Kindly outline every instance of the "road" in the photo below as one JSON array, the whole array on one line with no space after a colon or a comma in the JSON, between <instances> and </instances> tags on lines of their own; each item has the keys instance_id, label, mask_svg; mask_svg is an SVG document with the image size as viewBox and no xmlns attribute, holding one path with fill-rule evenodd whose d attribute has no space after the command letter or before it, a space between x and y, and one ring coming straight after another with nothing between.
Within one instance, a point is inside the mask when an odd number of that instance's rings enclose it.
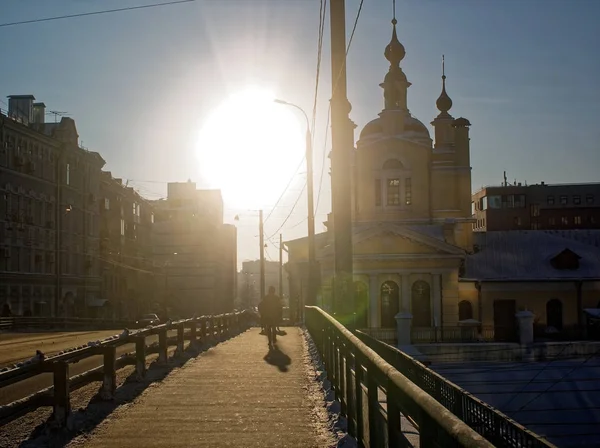
<instances>
[{"instance_id":1,"label":"road","mask_svg":"<svg viewBox=\"0 0 600 448\"><path fill-rule=\"evenodd\" d=\"M14 401L20 399L52 385L52 373L44 373L20 382L0 389L0 406L5 405ZM71 377L82 373L93 368L100 366L102 363L102 356L95 356L83 360L77 363L71 364L69 372ZM73 344L63 347L66 348L81 345L90 341L100 339L100 334L105 334L105 337L115 334L115 330L105 332L90 332L86 334L80 334L79 339L75 338L70 339ZM127 344L117 348L117 357L126 353L135 351L135 344ZM158 336L151 336L146 338L146 343L151 344L158 340ZM169 331L169 336L176 336L176 330ZM51 353L50 349L46 354ZM54 349L54 344L50 346ZM36 337L43 335L37 334ZM3 351L6 347L2 346ZM8 344L10 341L4 341ZM91 336L95 334L95 338ZM37 339L38 343L41 340ZM34 347L33 352L36 352Z\"/></svg>"},{"instance_id":2,"label":"road","mask_svg":"<svg viewBox=\"0 0 600 448\"><path fill-rule=\"evenodd\" d=\"M9 333L4 333L0 334L0 368L17 363L21 361L30 359L35 354L36 350L40 350L48 356L55 354L66 349L86 344L91 341L101 340L109 336L121 333L121 330L112 329L114 330L92 331L66 332Z\"/></svg>"}]
</instances>

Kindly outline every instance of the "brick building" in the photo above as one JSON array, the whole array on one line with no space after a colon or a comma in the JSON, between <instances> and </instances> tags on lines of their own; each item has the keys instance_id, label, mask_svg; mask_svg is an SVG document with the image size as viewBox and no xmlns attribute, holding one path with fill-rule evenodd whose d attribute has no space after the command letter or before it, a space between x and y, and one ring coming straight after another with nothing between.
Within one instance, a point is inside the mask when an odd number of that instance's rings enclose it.
<instances>
[{"instance_id":1,"label":"brick building","mask_svg":"<svg viewBox=\"0 0 600 448\"><path fill-rule=\"evenodd\" d=\"M518 230L600 229L600 183L574 184L547 184L543 183L532 185L514 185L492 186L481 189L472 196L473 229L477 231Z\"/></svg>"},{"instance_id":2,"label":"brick building","mask_svg":"<svg viewBox=\"0 0 600 448\"><path fill-rule=\"evenodd\" d=\"M7 304L13 314L56 315L85 315L89 304L99 299L100 285L98 205L100 171L105 162L98 153L89 151L80 146L74 119L63 117L59 123L45 123L45 104L35 103L33 95L14 95L9 97L9 111L0 114L0 233L0 304Z\"/></svg>"}]
</instances>

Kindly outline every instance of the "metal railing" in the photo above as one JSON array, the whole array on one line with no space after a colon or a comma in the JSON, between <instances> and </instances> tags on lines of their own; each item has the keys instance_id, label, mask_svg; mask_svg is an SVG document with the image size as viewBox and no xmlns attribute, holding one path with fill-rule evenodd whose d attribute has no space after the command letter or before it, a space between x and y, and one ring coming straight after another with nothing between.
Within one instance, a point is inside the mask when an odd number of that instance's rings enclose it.
<instances>
[{"instance_id":1,"label":"metal railing","mask_svg":"<svg viewBox=\"0 0 600 448\"><path fill-rule=\"evenodd\" d=\"M517 448L517 447L542 448L554 447L554 445L527 429L496 409L487 404L403 352L358 330L356 334L358 338L408 379L440 403L445 409L449 411L496 447Z\"/></svg>"},{"instance_id":2,"label":"metal railing","mask_svg":"<svg viewBox=\"0 0 600 448\"><path fill-rule=\"evenodd\" d=\"M246 328L248 322L245 312L234 313L194 318L163 324L122 335L116 339L106 341L80 349L68 350L64 353L42 360L30 362L18 367L0 373L0 390L5 387L47 372L53 373L53 386L37 392L25 398L0 407L0 426L40 407L48 406L53 407L53 418L57 426L64 426L70 411L70 392L78 389L94 381L102 381L100 397L107 400L113 399L116 388L116 371L128 365L135 365L138 379L144 378L146 371L146 355L158 353L158 363L165 363L168 358L168 346L177 346L177 353L182 353L185 349L184 344L187 339L190 343L215 341L217 338L229 336ZM69 378L69 365L97 355L103 355L103 364L97 367L75 376ZM121 346L135 343L135 354L127 354L117 358L116 349ZM158 334L158 344L146 345L146 338ZM169 338L167 333L171 330L177 330L177 336Z\"/></svg>"},{"instance_id":3,"label":"metal railing","mask_svg":"<svg viewBox=\"0 0 600 448\"><path fill-rule=\"evenodd\" d=\"M70 329L86 329L90 328L99 329L116 329L128 327L135 325L135 321L127 320L120 320L89 318L63 317L50 317L30 316L28 317L17 316L13 317L0 317L0 330L10 331L26 329Z\"/></svg>"},{"instance_id":4,"label":"metal railing","mask_svg":"<svg viewBox=\"0 0 600 448\"><path fill-rule=\"evenodd\" d=\"M454 415L431 396L417 386L337 321L318 307L308 306L306 310L306 325L315 343L323 361L336 398L341 403L341 414L347 418L349 434L357 439L359 445L373 448L386 447L405 447L412 446L402 430L402 414L419 429L420 445L424 447L493 447L493 445ZM380 394L385 394L385 404L380 403Z\"/></svg>"}]
</instances>

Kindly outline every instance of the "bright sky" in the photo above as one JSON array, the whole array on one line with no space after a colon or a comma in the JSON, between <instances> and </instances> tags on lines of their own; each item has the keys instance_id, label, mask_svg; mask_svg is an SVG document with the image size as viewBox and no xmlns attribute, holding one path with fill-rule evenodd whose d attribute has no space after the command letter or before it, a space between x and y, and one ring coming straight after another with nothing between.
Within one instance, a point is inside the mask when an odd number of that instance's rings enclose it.
<instances>
[{"instance_id":1,"label":"bright sky","mask_svg":"<svg viewBox=\"0 0 600 448\"><path fill-rule=\"evenodd\" d=\"M197 148L199 132L210 116L230 96L250 85L270 90L278 97L298 104L310 114L314 89L319 0L200 0L194 3L11 27L0 27L0 53L2 57L0 100L11 94L33 94L51 110L66 111L75 119L84 146L103 154L113 175L127 179L144 194L152 199L166 194L166 182L191 180L208 187L208 179L201 177ZM598 57L600 2L557 0L397 0L398 34L408 53L402 64L411 85L408 102L412 113L426 124L436 116L435 101L440 91L440 58L445 53L448 91L454 103L451 113L471 120L473 188L500 183L505 169L510 180L553 183L599 181L600 101ZM382 52L390 37L391 0L365 1L348 60L348 95L353 107L351 117L359 129L382 110L383 95L379 86L388 68ZM1 23L153 3L157 0L3 0ZM330 95L329 24L327 19L315 144L315 186L319 190L328 100ZM225 218L228 223L239 213L239 261L258 257L257 214L229 201ZM265 225L267 237L278 230L299 194L306 176L303 168ZM306 235L306 202L303 196L282 230L285 240ZM326 168L317 218L318 232L330 206L330 187ZM347 0L348 34L360 0ZM269 242L268 255L276 259L278 250ZM264 207L266 216L273 204L252 204L252 208Z\"/></svg>"}]
</instances>

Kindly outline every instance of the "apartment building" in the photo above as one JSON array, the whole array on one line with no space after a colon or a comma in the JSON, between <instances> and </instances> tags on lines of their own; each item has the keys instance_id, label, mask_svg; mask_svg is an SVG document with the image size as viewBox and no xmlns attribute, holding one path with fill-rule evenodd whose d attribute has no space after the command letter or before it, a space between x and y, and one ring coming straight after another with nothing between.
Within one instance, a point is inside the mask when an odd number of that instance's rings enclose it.
<instances>
[{"instance_id":1,"label":"apartment building","mask_svg":"<svg viewBox=\"0 0 600 448\"><path fill-rule=\"evenodd\" d=\"M155 209L155 222L153 228L153 250L155 263L157 288L162 299L163 315L180 316L195 314L208 314L226 312L233 309L233 301L236 293L237 231L235 227L223 223L223 201L219 190L198 190L195 183L190 181L182 183L168 183L168 198L153 202Z\"/></svg>"},{"instance_id":2,"label":"apartment building","mask_svg":"<svg viewBox=\"0 0 600 448\"><path fill-rule=\"evenodd\" d=\"M523 185L519 183L511 185L505 182L502 186L488 186L473 194L472 199L473 230L478 231L517 230L555 230L578 229L600 229L600 183L562 184L549 184L543 183L532 185Z\"/></svg>"},{"instance_id":3,"label":"apartment building","mask_svg":"<svg viewBox=\"0 0 600 448\"><path fill-rule=\"evenodd\" d=\"M34 95L14 95L9 97L9 110L0 112L0 304L7 304L13 314L54 315L87 315L88 304L99 299L101 279L99 259L99 222L98 203L100 172L105 161L98 153L86 150L79 145L79 136L73 119L63 116L59 122L45 123L45 103L35 103Z\"/></svg>"},{"instance_id":4,"label":"apartment building","mask_svg":"<svg viewBox=\"0 0 600 448\"><path fill-rule=\"evenodd\" d=\"M101 316L111 315L117 318L135 318L145 312L158 311L156 303L152 254L152 227L154 220L153 206L131 187L123 183L122 179L113 177L111 173L102 171L101 175L100 194L100 262L102 266L102 292L101 299L96 305L96 315Z\"/></svg>"}]
</instances>

